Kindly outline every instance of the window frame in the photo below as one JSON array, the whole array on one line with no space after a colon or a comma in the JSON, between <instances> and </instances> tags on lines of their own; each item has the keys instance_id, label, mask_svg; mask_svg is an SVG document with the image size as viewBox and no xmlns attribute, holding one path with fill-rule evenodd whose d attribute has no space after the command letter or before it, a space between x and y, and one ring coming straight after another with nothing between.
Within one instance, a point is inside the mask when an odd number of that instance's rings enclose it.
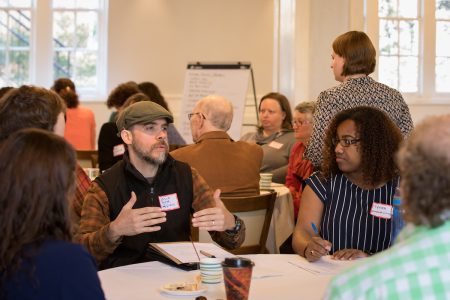
<instances>
[{"instance_id":1,"label":"window frame","mask_svg":"<svg viewBox=\"0 0 450 300\"><path fill-rule=\"evenodd\" d=\"M411 104L450 104L450 93L436 92L435 86L435 82L436 34L435 1L418 0L419 44L418 91L413 93L409 92L401 92L407 102ZM378 0L365 0L365 5L364 9L365 21L364 23L366 31L371 38L374 45L377 50L377 61L379 53L379 28L378 5ZM378 80L378 63L374 75Z\"/></svg>"}]
</instances>

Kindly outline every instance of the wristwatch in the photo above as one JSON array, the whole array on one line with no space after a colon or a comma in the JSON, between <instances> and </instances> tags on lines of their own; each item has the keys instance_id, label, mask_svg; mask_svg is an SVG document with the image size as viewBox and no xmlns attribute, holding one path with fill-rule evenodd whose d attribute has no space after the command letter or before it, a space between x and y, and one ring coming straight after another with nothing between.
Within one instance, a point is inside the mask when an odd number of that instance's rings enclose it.
<instances>
[{"instance_id":1,"label":"wristwatch","mask_svg":"<svg viewBox=\"0 0 450 300\"><path fill-rule=\"evenodd\" d=\"M226 230L227 233L232 234L236 234L241 228L242 224L242 220L235 215L234 214L235 222L235 226L234 228L230 230Z\"/></svg>"}]
</instances>

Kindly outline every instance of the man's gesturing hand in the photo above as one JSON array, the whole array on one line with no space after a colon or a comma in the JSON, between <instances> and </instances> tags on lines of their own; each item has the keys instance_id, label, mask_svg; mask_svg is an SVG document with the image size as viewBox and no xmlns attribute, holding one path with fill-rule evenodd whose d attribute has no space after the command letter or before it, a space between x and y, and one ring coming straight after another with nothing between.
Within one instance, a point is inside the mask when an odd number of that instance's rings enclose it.
<instances>
[{"instance_id":1,"label":"man's gesturing hand","mask_svg":"<svg viewBox=\"0 0 450 300\"><path fill-rule=\"evenodd\" d=\"M127 204L122 208L117 218L110 223L109 232L109 236L112 241L117 241L122 236L131 236L146 232L152 232L160 230L161 226L154 226L166 221L166 213L161 211L161 207L148 207L133 209L133 207L137 200L135 193L131 192L131 197Z\"/></svg>"}]
</instances>

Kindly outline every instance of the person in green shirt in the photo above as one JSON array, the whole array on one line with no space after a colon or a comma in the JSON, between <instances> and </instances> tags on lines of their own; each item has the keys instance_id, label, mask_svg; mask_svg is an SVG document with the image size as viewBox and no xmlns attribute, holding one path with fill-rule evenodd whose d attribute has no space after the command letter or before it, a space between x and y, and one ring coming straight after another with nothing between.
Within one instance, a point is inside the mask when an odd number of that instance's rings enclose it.
<instances>
[{"instance_id":1,"label":"person in green shirt","mask_svg":"<svg viewBox=\"0 0 450 300\"><path fill-rule=\"evenodd\" d=\"M362 261L341 274L337 275L331 282L325 295L325 299L450 299L450 264L448 263L450 255L450 121L450 115L429 117L416 128L398 153L398 162L402 177L401 186L405 222L409 223L401 232L394 246L387 250Z\"/></svg>"}]
</instances>

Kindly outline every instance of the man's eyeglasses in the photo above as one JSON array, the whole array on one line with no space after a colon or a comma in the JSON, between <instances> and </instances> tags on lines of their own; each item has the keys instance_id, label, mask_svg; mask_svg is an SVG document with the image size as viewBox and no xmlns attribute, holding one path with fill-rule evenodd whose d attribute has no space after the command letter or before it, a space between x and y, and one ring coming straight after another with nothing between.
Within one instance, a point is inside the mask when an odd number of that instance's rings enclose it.
<instances>
[{"instance_id":1,"label":"man's eyeglasses","mask_svg":"<svg viewBox=\"0 0 450 300\"><path fill-rule=\"evenodd\" d=\"M206 120L206 118L202 113L198 112L194 113L189 113L188 115L188 119L191 120L191 118L195 115L199 115L204 119Z\"/></svg>"},{"instance_id":2,"label":"man's eyeglasses","mask_svg":"<svg viewBox=\"0 0 450 300\"><path fill-rule=\"evenodd\" d=\"M338 143L343 147L350 147L350 146L355 144L359 142L362 139L344 138L340 139L334 138L332 138L332 145L336 147Z\"/></svg>"},{"instance_id":3,"label":"man's eyeglasses","mask_svg":"<svg viewBox=\"0 0 450 300\"><path fill-rule=\"evenodd\" d=\"M293 120L292 123L293 126L301 126L309 124L313 123L311 122L313 121L305 120L306 121Z\"/></svg>"}]
</instances>

